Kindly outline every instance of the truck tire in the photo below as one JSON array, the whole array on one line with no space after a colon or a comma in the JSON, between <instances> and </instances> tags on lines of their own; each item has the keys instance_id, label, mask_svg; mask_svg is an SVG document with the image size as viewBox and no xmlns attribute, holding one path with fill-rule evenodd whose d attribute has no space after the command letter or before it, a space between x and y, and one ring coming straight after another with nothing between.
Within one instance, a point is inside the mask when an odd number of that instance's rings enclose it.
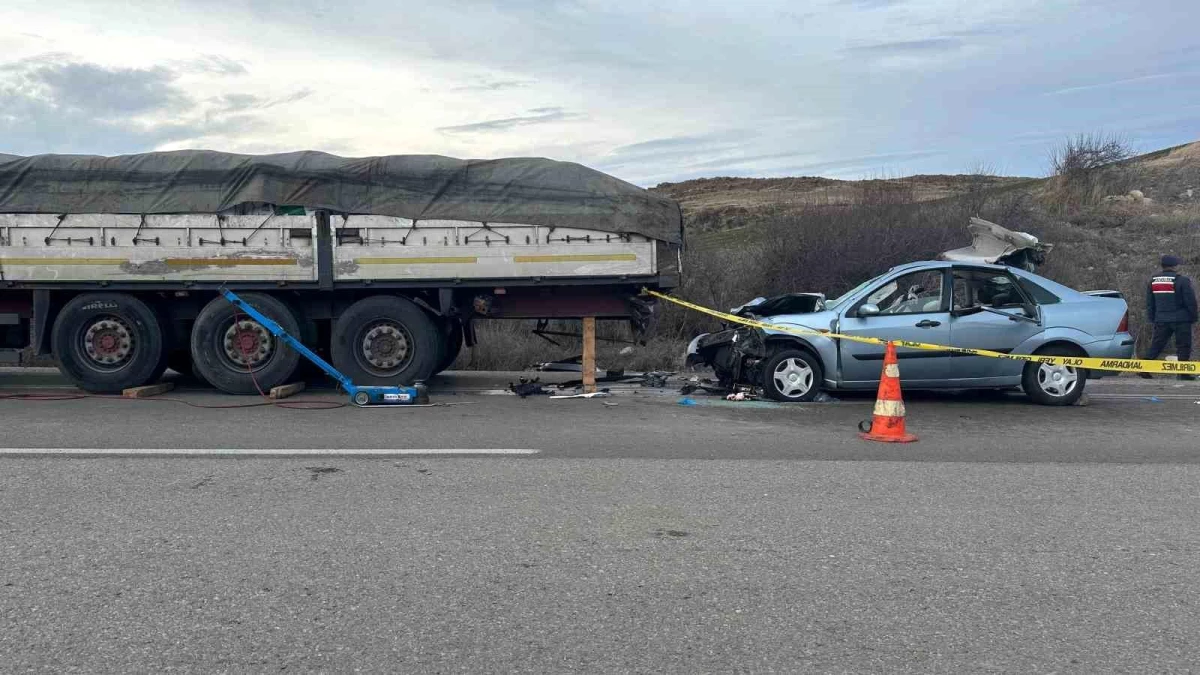
<instances>
[{"instance_id":1,"label":"truck tire","mask_svg":"<svg viewBox=\"0 0 1200 675\"><path fill-rule=\"evenodd\" d=\"M286 383L296 370L300 358L299 354L269 332L261 325L238 310L223 297L216 297L204 307L195 321L190 338L193 373L222 391L232 394L255 394ZM291 335L298 336L300 324L287 304L262 293L242 293L241 299L276 322Z\"/></svg>"},{"instance_id":2,"label":"truck tire","mask_svg":"<svg viewBox=\"0 0 1200 675\"><path fill-rule=\"evenodd\" d=\"M444 338L438 364L433 373L438 374L450 368L455 362L462 349L464 337L463 325L459 321L448 321L442 331Z\"/></svg>"},{"instance_id":3,"label":"truck tire","mask_svg":"<svg viewBox=\"0 0 1200 675\"><path fill-rule=\"evenodd\" d=\"M117 393L127 388L145 385L157 379L165 368L165 351L162 325L150 307L136 297L121 293L87 293L75 297L62 308L53 326L51 338L52 350L58 361L60 370L80 388L93 393Z\"/></svg>"},{"instance_id":4,"label":"truck tire","mask_svg":"<svg viewBox=\"0 0 1200 675\"><path fill-rule=\"evenodd\" d=\"M335 322L332 333L331 356L335 367L358 385L408 385L431 377L443 351L442 334L430 317L413 302L397 296L379 295L363 299L350 306Z\"/></svg>"}]
</instances>

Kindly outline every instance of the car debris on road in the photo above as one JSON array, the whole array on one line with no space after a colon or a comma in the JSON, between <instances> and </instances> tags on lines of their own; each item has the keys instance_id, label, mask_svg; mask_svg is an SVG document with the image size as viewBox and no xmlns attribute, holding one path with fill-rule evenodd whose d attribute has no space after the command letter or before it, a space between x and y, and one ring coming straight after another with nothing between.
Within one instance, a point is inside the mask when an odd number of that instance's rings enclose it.
<instances>
[{"instance_id":1,"label":"car debris on road","mask_svg":"<svg viewBox=\"0 0 1200 675\"><path fill-rule=\"evenodd\" d=\"M530 396L547 395L553 393L545 389L540 383L538 378L530 379L521 376L517 384L509 383L509 391L517 395L521 398L526 398Z\"/></svg>"}]
</instances>

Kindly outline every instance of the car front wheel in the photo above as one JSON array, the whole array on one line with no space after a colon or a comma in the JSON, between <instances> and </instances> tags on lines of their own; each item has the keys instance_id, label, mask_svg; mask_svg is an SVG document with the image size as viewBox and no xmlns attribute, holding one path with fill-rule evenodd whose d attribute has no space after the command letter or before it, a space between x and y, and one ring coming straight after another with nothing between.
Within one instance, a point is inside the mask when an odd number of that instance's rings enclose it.
<instances>
[{"instance_id":1,"label":"car front wheel","mask_svg":"<svg viewBox=\"0 0 1200 675\"><path fill-rule=\"evenodd\" d=\"M1027 362L1024 367L1022 382L1024 391L1036 404L1056 406L1067 406L1076 403L1083 394L1087 378L1087 370L1066 366ZM1055 356L1074 357L1080 355L1066 347L1050 347L1037 354L1043 356Z\"/></svg>"},{"instance_id":2,"label":"car front wheel","mask_svg":"<svg viewBox=\"0 0 1200 675\"><path fill-rule=\"evenodd\" d=\"M768 397L778 401L791 402L805 402L814 400L820 390L823 374L819 360L809 352L793 349L784 349L774 353L766 362L762 371L762 385Z\"/></svg>"}]
</instances>

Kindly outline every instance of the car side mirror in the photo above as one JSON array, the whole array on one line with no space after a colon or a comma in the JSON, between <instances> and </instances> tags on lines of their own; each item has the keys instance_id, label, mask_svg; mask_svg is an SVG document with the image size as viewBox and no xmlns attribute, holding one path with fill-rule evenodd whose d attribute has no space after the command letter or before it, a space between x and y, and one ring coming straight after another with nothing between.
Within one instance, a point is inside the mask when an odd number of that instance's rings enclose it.
<instances>
[{"instance_id":1,"label":"car side mirror","mask_svg":"<svg viewBox=\"0 0 1200 675\"><path fill-rule=\"evenodd\" d=\"M860 318L866 318L872 316L876 316L881 313L880 308L875 304L867 303L858 308L857 315Z\"/></svg>"}]
</instances>

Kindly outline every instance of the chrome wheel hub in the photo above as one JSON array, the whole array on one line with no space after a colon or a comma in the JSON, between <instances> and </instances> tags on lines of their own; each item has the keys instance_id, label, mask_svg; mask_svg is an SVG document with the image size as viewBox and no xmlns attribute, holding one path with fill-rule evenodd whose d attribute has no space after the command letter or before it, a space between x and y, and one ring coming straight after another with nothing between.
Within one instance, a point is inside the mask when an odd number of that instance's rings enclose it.
<instances>
[{"instance_id":1,"label":"chrome wheel hub","mask_svg":"<svg viewBox=\"0 0 1200 675\"><path fill-rule=\"evenodd\" d=\"M259 323L247 319L233 323L225 332L223 337L224 353L231 362L246 368L257 368L269 361L275 349L274 337Z\"/></svg>"},{"instance_id":2,"label":"chrome wheel hub","mask_svg":"<svg viewBox=\"0 0 1200 675\"><path fill-rule=\"evenodd\" d=\"M135 342L132 331L127 323L119 317L107 316L99 319L88 327L83 337L85 353L95 364L111 368L123 365L129 360L135 349Z\"/></svg>"}]
</instances>

